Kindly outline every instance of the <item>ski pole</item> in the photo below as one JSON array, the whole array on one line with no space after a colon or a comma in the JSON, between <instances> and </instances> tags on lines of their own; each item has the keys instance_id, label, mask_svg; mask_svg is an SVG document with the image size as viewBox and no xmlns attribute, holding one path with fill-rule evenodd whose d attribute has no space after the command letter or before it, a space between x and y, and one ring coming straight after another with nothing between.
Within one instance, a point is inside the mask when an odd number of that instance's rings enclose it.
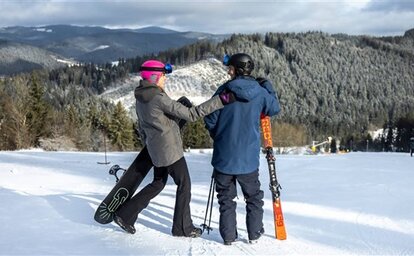
<instances>
[{"instance_id":1,"label":"ski pole","mask_svg":"<svg viewBox=\"0 0 414 256\"><path fill-rule=\"evenodd\" d=\"M215 181L214 180L214 171L213 174L211 178L211 180L209 192L208 199L206 207L205 217L204 219L204 223L202 224L201 225L203 229L203 234L205 229L207 229L208 235L211 229L212 230L211 226L210 228L211 220L212 210L214 194ZM209 207L210 205L209 223L208 225L206 224L208 212L209 212Z\"/></svg>"},{"instance_id":2,"label":"ski pole","mask_svg":"<svg viewBox=\"0 0 414 256\"><path fill-rule=\"evenodd\" d=\"M211 192L212 190L211 200L210 209L210 213L208 226L209 228L208 233L209 235L209 230L213 230L212 229L210 225L211 225L212 212L213 206L214 196L215 186L216 184L214 179L212 176L213 184L212 188Z\"/></svg>"}]
</instances>

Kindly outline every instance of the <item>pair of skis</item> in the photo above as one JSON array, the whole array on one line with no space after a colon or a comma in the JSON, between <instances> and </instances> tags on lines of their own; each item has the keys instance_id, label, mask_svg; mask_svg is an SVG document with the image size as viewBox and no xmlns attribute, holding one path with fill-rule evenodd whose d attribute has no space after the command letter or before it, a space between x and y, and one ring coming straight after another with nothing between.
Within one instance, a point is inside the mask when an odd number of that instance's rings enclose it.
<instances>
[{"instance_id":1,"label":"pair of skis","mask_svg":"<svg viewBox=\"0 0 414 256\"><path fill-rule=\"evenodd\" d=\"M269 186L272 196L273 209L274 219L275 235L276 239L281 240L285 240L287 237L281 205L280 195L280 191L281 187L277 180L275 163L276 159L273 153L273 147L271 131L271 122L270 117L262 114L261 117L261 125L263 136L263 145L266 155L269 171L270 182Z\"/></svg>"}]
</instances>

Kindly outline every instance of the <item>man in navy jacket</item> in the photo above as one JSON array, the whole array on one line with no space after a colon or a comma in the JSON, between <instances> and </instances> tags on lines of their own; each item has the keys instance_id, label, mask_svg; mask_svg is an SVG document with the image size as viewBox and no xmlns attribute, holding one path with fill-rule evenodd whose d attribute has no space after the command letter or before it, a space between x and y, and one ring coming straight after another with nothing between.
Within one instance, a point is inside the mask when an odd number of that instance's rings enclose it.
<instances>
[{"instance_id":1,"label":"man in navy jacket","mask_svg":"<svg viewBox=\"0 0 414 256\"><path fill-rule=\"evenodd\" d=\"M280 110L277 95L269 81L263 80L259 83L255 78L250 75L254 67L253 59L248 55L241 52L225 58L224 63L228 68L228 73L231 79L218 88L215 95L228 91L232 91L238 101L212 113L204 118L205 124L214 142L214 148L212 162L218 200L220 208L220 220L219 225L220 233L226 245L230 245L237 238L236 215L236 204L233 200L237 196L236 179L240 185L246 202L246 224L250 242L257 241L264 232L263 225L263 192L260 188L259 175L258 171L261 140L260 135L260 117L261 113L267 116L275 116Z\"/></svg>"}]
</instances>

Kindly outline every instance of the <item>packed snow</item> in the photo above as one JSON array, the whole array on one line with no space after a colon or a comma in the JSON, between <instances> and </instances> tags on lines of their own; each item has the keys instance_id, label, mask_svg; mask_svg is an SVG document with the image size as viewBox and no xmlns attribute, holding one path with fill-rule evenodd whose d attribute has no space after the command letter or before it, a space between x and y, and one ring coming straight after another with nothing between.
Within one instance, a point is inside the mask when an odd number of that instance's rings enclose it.
<instances>
[{"instance_id":1,"label":"packed snow","mask_svg":"<svg viewBox=\"0 0 414 256\"><path fill-rule=\"evenodd\" d=\"M241 192L236 200L238 205L237 213L239 240L230 246L224 246L218 231L219 207L215 198L210 235L205 232L200 238L177 238L170 234L176 187L170 178L166 187L139 216L135 226L138 232L133 235L126 233L115 224L102 225L95 222L93 216L98 205L115 184L115 179L107 173L113 163L125 168L133 161L138 152L113 152L108 154L109 165L96 164L105 160L102 153L20 151L16 152L0 152L0 220L1 224L0 255L205 255L414 255L414 158L405 153L357 153L322 155L277 155L277 166L278 178L282 186L281 198L288 238L284 241L276 240L274 235L272 205L268 187L269 179L265 157L261 156L260 178L265 195L264 216L265 233L257 244L248 244L245 223L245 206ZM191 213L195 225L203 224L211 177L211 150L193 150L185 154L189 167L192 183ZM152 170L139 188L151 181Z\"/></svg>"}]
</instances>

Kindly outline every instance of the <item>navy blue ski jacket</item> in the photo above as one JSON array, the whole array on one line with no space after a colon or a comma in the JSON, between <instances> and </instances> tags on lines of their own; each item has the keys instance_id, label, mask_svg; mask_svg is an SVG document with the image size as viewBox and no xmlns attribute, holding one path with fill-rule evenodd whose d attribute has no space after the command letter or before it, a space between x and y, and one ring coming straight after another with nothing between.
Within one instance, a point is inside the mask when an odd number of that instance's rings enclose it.
<instances>
[{"instance_id":1,"label":"navy blue ski jacket","mask_svg":"<svg viewBox=\"0 0 414 256\"><path fill-rule=\"evenodd\" d=\"M204 118L206 128L209 132L214 142L214 148L212 160L212 164L214 168L223 173L233 175L250 173L258 169L259 165L260 147L261 143L260 130L260 115L263 113L268 116L273 116L279 113L280 107L277 95L270 82L266 81L261 86L253 77L247 76L239 76L234 79L227 82L218 88L214 95L220 94L223 90L231 90L235 95L238 100L234 103L227 105L223 108L212 113Z\"/></svg>"}]
</instances>

